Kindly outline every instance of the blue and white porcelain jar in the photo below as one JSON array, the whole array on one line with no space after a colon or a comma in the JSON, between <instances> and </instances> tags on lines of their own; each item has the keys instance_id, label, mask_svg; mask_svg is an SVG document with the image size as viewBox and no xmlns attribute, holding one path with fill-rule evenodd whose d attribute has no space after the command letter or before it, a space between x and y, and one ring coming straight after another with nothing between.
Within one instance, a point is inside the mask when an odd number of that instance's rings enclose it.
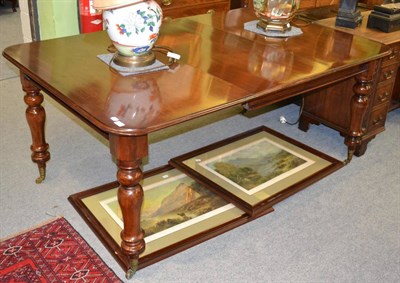
<instances>
[{"instance_id":1,"label":"blue and white porcelain jar","mask_svg":"<svg viewBox=\"0 0 400 283\"><path fill-rule=\"evenodd\" d=\"M162 10L155 0L140 0L128 5L104 10L103 15L103 19L105 23L107 32L110 38L120 55L127 56L139 56L147 53L151 50L157 39L162 21Z\"/></svg>"}]
</instances>

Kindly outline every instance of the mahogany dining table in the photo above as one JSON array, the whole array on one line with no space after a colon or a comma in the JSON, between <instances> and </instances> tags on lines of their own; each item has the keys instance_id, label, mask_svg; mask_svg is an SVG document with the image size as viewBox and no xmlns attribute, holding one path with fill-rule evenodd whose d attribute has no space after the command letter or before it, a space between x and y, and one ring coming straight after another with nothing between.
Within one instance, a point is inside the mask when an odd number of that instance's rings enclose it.
<instances>
[{"instance_id":1,"label":"mahogany dining table","mask_svg":"<svg viewBox=\"0 0 400 283\"><path fill-rule=\"evenodd\" d=\"M121 247L129 261L127 276L131 277L136 272L139 255L145 250L144 233L140 226L140 211L143 199L142 178L142 160L148 156L149 148L148 135L153 132L232 107L241 106L248 111L300 96L312 90L322 89L342 80L354 77L353 98L349 106L351 117L344 143L348 148L348 163L363 134L362 123L374 81L374 73L382 58L389 55L388 47L375 41L316 24L301 25L301 34L291 37L269 37L244 29L244 23L257 19L253 11L245 7L225 12L176 19L163 23L156 45L166 46L181 56L180 60L167 70L128 76L121 75L99 59L98 55L108 53L107 48L111 43L105 31L77 35L10 46L3 51L3 56L20 70L20 77L26 105L26 117L32 136L32 160L37 164L40 174L37 183L44 182L46 163L50 158L49 146L45 138L45 110L42 104L44 98L42 91L53 98L61 105L108 138L111 155L117 164L118 198L122 212L124 225L121 235ZM152 86L151 94L131 92L132 83ZM162 54L158 54L159 61L166 62ZM330 45L320 43L330 41Z\"/></svg>"}]
</instances>

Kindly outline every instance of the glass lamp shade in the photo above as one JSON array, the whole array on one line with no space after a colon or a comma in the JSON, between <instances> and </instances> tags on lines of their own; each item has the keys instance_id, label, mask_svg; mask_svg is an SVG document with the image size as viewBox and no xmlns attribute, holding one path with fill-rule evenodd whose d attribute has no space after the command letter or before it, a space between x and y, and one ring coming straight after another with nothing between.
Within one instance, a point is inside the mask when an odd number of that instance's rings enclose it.
<instances>
[{"instance_id":1,"label":"glass lamp shade","mask_svg":"<svg viewBox=\"0 0 400 283\"><path fill-rule=\"evenodd\" d=\"M125 0L103 1L98 0L94 2L94 8L103 10L103 18L106 30L118 53L114 59L114 63L121 66L130 67L141 67L151 65L155 60L155 56L151 50L157 40L162 21L162 10L155 0L133 0L129 1Z\"/></svg>"},{"instance_id":2,"label":"glass lamp shade","mask_svg":"<svg viewBox=\"0 0 400 283\"><path fill-rule=\"evenodd\" d=\"M253 0L253 5L256 15L260 20L257 25L257 27L265 31L269 31L271 30L284 32L291 29L291 25L290 23L299 7L300 3L300 0Z\"/></svg>"},{"instance_id":3,"label":"glass lamp shade","mask_svg":"<svg viewBox=\"0 0 400 283\"><path fill-rule=\"evenodd\" d=\"M114 117L128 127L146 127L159 117L161 109L161 99L159 87L155 78L116 76L108 97L106 107L106 112L109 117Z\"/></svg>"},{"instance_id":4,"label":"glass lamp shade","mask_svg":"<svg viewBox=\"0 0 400 283\"><path fill-rule=\"evenodd\" d=\"M250 53L249 52L248 68L249 72L250 72L266 79L272 84L283 80L287 80L292 73L292 69L294 60L294 52L285 47L285 41L280 41L275 43L270 41L264 48L259 48L259 45L254 45Z\"/></svg>"}]
</instances>

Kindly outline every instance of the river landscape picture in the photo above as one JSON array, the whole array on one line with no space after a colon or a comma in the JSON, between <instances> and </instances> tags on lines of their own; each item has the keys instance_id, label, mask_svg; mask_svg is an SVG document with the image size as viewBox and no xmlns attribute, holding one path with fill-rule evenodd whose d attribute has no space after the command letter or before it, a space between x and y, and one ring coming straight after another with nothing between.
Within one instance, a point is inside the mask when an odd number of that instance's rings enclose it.
<instances>
[{"instance_id":1,"label":"river landscape picture","mask_svg":"<svg viewBox=\"0 0 400 283\"><path fill-rule=\"evenodd\" d=\"M296 172L307 163L307 159L297 155L293 152L278 145L264 138L229 151L210 159L203 161L199 164L209 171L228 181L240 189L250 194L256 192L277 180Z\"/></svg>"},{"instance_id":2,"label":"river landscape picture","mask_svg":"<svg viewBox=\"0 0 400 283\"><path fill-rule=\"evenodd\" d=\"M197 222L212 216L232 206L227 202L186 175L182 174L160 182L144 187L144 199L141 214L141 227L145 230L146 241L153 240L159 237ZM116 197L101 201L101 205L122 228L122 214Z\"/></svg>"}]
</instances>

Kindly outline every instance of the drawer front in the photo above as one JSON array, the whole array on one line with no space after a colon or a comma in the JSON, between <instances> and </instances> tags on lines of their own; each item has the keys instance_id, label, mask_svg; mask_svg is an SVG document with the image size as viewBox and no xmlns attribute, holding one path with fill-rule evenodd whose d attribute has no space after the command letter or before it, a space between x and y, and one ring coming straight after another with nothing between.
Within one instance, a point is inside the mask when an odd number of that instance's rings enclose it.
<instances>
[{"instance_id":1,"label":"drawer front","mask_svg":"<svg viewBox=\"0 0 400 283\"><path fill-rule=\"evenodd\" d=\"M391 64L399 63L400 61L400 44L396 44L391 46L392 53L388 56L383 59L382 61L382 65L383 67L387 66Z\"/></svg>"},{"instance_id":2,"label":"drawer front","mask_svg":"<svg viewBox=\"0 0 400 283\"><path fill-rule=\"evenodd\" d=\"M230 0L156 0L159 4L163 11L164 18L178 18L182 17L215 12L220 11L225 11L229 10L230 6Z\"/></svg>"},{"instance_id":3,"label":"drawer front","mask_svg":"<svg viewBox=\"0 0 400 283\"><path fill-rule=\"evenodd\" d=\"M300 9L304 9L317 7L316 6L316 0L303 0L301 1L300 2Z\"/></svg>"},{"instance_id":4,"label":"drawer front","mask_svg":"<svg viewBox=\"0 0 400 283\"><path fill-rule=\"evenodd\" d=\"M330 6L339 4L340 0L301 0L300 3L300 8L301 10L309 8L314 8Z\"/></svg>"},{"instance_id":5,"label":"drawer front","mask_svg":"<svg viewBox=\"0 0 400 283\"><path fill-rule=\"evenodd\" d=\"M368 131L373 131L382 127L384 127L387 114L388 108L389 103L385 103L377 107L375 107L371 113L368 125Z\"/></svg>"},{"instance_id":6,"label":"drawer front","mask_svg":"<svg viewBox=\"0 0 400 283\"><path fill-rule=\"evenodd\" d=\"M379 84L376 92L375 97L373 104L375 106L390 101L392 95L393 83L394 82L390 82L388 83L381 83Z\"/></svg>"},{"instance_id":7,"label":"drawer front","mask_svg":"<svg viewBox=\"0 0 400 283\"><path fill-rule=\"evenodd\" d=\"M382 68L381 69L380 75L379 82L382 82L390 80L394 80L395 77L397 72L398 66L397 64L393 64Z\"/></svg>"}]
</instances>

